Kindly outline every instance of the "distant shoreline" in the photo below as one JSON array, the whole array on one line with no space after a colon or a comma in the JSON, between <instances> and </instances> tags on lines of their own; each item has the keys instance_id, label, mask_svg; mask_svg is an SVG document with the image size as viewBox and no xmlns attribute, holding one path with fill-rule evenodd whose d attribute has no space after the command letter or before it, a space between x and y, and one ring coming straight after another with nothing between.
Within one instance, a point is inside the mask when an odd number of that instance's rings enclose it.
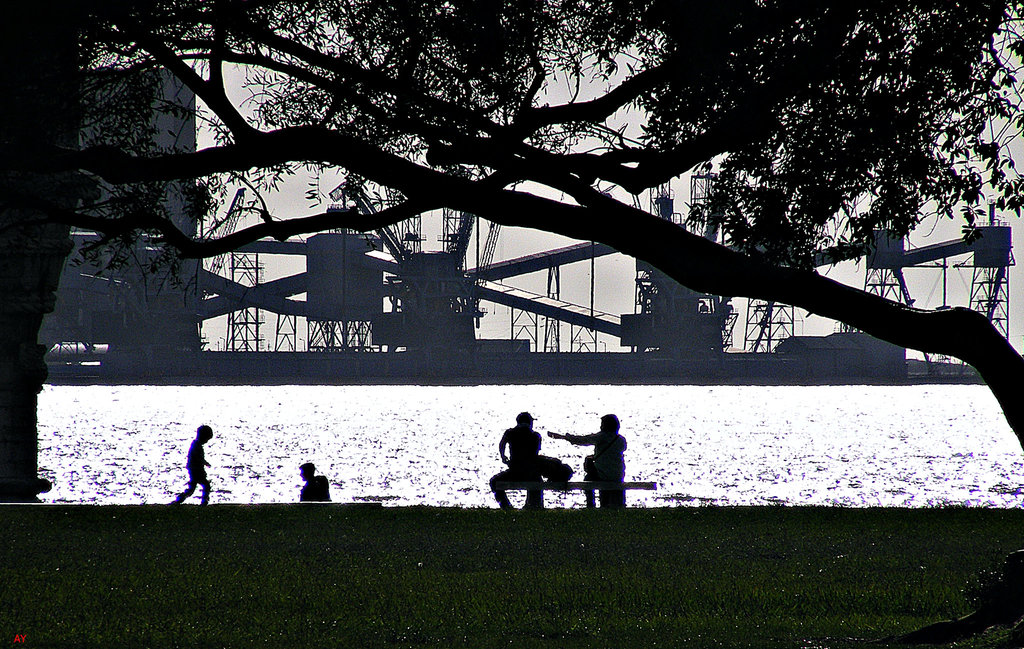
<instances>
[{"instance_id":1,"label":"distant shoreline","mask_svg":"<svg viewBox=\"0 0 1024 649\"><path fill-rule=\"evenodd\" d=\"M902 351L896 356L846 355L797 356L786 354L727 354L709 357L675 358L650 355L601 352L585 353L524 353L453 356L425 352L375 353L241 352L128 353L54 356L48 358L49 384L56 385L426 385L449 386L497 385L872 385L983 384L974 369L960 364L904 360Z\"/></svg>"},{"instance_id":2,"label":"distant shoreline","mask_svg":"<svg viewBox=\"0 0 1024 649\"><path fill-rule=\"evenodd\" d=\"M637 377L602 380L591 377L572 377L526 378L509 377L493 378L403 377L361 379L350 377L297 376L275 377L208 377L170 376L114 380L98 377L50 377L45 385L60 386L129 385L178 386L268 386L291 385L326 386L377 386L410 385L466 387L489 385L562 385L566 386L597 385L663 386L667 385L710 386L843 386L866 385L890 386L939 385L984 385L984 381L973 375L963 376L924 376L895 380L852 378L847 379L823 378L818 380L769 378L757 379L746 378L711 380L685 379L668 379L664 377Z\"/></svg>"},{"instance_id":3,"label":"distant shoreline","mask_svg":"<svg viewBox=\"0 0 1024 649\"><path fill-rule=\"evenodd\" d=\"M486 385L645 385L655 386L676 385L705 386L843 386L866 385L890 386L939 385L985 385L982 380L927 380L909 379L901 382L852 380L847 381L825 380L815 382L799 381L724 381L712 382L690 381L645 381L639 380L599 381L531 380L519 381L515 380L497 381L429 380L418 379L402 380L376 380L372 381L311 379L305 381L290 377L278 380L264 379L257 381L218 379L209 378L197 380L186 377L166 377L158 379L153 378L117 381L81 379L65 379L45 382L51 386L147 385L158 386L272 386L295 385L322 386L382 386L405 385L467 387Z\"/></svg>"}]
</instances>

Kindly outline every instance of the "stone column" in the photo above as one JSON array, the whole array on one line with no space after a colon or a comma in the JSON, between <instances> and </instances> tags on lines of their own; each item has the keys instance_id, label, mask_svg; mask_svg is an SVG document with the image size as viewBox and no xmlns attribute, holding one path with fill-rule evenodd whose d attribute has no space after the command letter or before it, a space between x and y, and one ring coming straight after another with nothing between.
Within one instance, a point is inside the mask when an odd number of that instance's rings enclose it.
<instances>
[{"instance_id":1,"label":"stone column","mask_svg":"<svg viewBox=\"0 0 1024 649\"><path fill-rule=\"evenodd\" d=\"M47 370L43 358L46 349L36 341L43 315L53 309L59 277L71 246L67 227L57 226L10 227L13 215L8 212L0 221L9 227L0 233L0 502L34 502L38 494L49 490L49 483L38 477L36 416L37 396L46 378Z\"/></svg>"}]
</instances>

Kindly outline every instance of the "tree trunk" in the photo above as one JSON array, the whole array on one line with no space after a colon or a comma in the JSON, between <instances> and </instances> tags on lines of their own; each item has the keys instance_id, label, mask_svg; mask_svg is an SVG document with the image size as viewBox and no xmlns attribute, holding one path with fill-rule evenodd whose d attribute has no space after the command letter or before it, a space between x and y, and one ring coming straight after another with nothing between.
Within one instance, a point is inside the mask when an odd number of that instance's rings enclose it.
<instances>
[{"instance_id":1,"label":"tree trunk","mask_svg":"<svg viewBox=\"0 0 1024 649\"><path fill-rule=\"evenodd\" d=\"M885 639L907 644L949 644L977 636L995 626L1016 625L1011 635L1012 646L1019 646L1022 639L1022 627L1020 621L1024 614L1024 550L1019 550L1006 557L1002 574L997 582L990 584L981 596L978 609L966 617L932 624L904 635Z\"/></svg>"},{"instance_id":2,"label":"tree trunk","mask_svg":"<svg viewBox=\"0 0 1024 649\"><path fill-rule=\"evenodd\" d=\"M46 377L43 348L36 342L43 314L53 309L59 275L71 247L67 227L39 224L42 215L12 207L3 200L12 190L36 195L59 204L73 205L76 191L71 175L0 174L0 363L0 502L32 502L49 484L37 477L37 396ZM36 3L6 8L0 24L0 142L15 149L34 147L42 143L77 148L78 140L76 10L66 2Z\"/></svg>"},{"instance_id":3,"label":"tree trunk","mask_svg":"<svg viewBox=\"0 0 1024 649\"><path fill-rule=\"evenodd\" d=\"M37 478L37 396L46 377L46 367L43 357L45 349L36 341L43 314L53 309L58 279L71 245L66 228L51 227L35 227L28 231L8 231L0 236L0 311L0 502L32 502L39 493L48 490L48 483Z\"/></svg>"}]
</instances>

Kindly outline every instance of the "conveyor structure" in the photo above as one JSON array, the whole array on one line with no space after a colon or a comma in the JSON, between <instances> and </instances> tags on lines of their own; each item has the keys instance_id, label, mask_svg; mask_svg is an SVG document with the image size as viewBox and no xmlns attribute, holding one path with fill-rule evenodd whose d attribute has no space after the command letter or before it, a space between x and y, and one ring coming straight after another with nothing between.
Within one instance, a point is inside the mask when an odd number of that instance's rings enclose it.
<instances>
[{"instance_id":1,"label":"conveyor structure","mask_svg":"<svg viewBox=\"0 0 1024 649\"><path fill-rule=\"evenodd\" d=\"M619 316L561 300L559 287L561 267L616 253L607 245L583 242L493 263L498 227L492 224L478 266L466 269L466 256L477 219L474 215L446 210L443 214L442 251L426 252L408 246L406 240L421 241L418 232L402 235L388 227L368 236L351 233L323 233L301 241L261 241L239 249L241 254L299 255L306 257L306 271L255 286L246 286L209 271L201 271L199 284L206 296L198 310L201 320L219 316L233 309L254 308L290 317L303 317L312 323L332 323L339 332L331 344L316 345L325 351L358 350L362 351L432 349L468 351L478 347L473 322L482 317L480 302L499 304L512 310L512 339L525 335L536 350L560 351L560 323L570 327L571 351L585 349L579 332L592 331L589 348L596 351L596 333L610 336L639 351L656 351L687 356L721 353L724 333L735 317L727 300L689 291L648 265L638 264L638 291L645 295L643 308L638 313ZM548 271L548 294L538 294L504 283L521 276ZM345 204L366 211L377 209L375 202L337 190L330 195ZM658 209L671 215L671 195L659 196ZM517 324L517 313L528 315L527 325ZM352 331L367 332L353 339Z\"/></svg>"},{"instance_id":2,"label":"conveyor structure","mask_svg":"<svg viewBox=\"0 0 1024 649\"><path fill-rule=\"evenodd\" d=\"M946 270L950 265L948 260L959 257L966 258L952 265L958 268L972 268L972 274L969 307L983 314L1004 337L1008 335L1009 301L1009 267L1015 264L1012 253L1012 231L1010 226L998 220L992 210L988 224L977 228L978 237L969 242L959 239L942 242L912 249L906 249L904 239L891 239L882 232L876 233L876 245L867 259L865 289L881 296L910 305L914 304L904 273L907 268L941 268L943 273L943 309L946 305Z\"/></svg>"},{"instance_id":3,"label":"conveyor structure","mask_svg":"<svg viewBox=\"0 0 1024 649\"><path fill-rule=\"evenodd\" d=\"M347 233L317 234L304 241L260 241L241 248L239 252L306 257L307 270L255 286L246 286L208 270L201 271L199 284L208 297L201 301L198 314L203 321L245 308L256 308L278 314L342 322L362 319L371 320L374 344L417 347L413 336L423 336L425 332L409 332L406 328L425 325L422 321L413 325L411 319L400 314L434 308L435 327L441 326L440 318L448 317L447 324L462 328L453 335L472 334L470 318L458 318L463 313L476 317L470 302L486 301L618 337L620 333L619 317L499 283L503 280L546 269L553 264L564 265L615 252L609 247L584 243L459 272L454 255L445 252L409 253L403 263L395 260L392 255L379 249L377 238ZM401 310L384 312L382 308L384 298L398 298ZM472 344L471 337L461 341L453 339L438 342ZM334 268L330 273L319 267L326 264ZM323 250L334 252L320 259ZM305 293L306 300L295 299ZM459 300L454 311L448 310Z\"/></svg>"}]
</instances>

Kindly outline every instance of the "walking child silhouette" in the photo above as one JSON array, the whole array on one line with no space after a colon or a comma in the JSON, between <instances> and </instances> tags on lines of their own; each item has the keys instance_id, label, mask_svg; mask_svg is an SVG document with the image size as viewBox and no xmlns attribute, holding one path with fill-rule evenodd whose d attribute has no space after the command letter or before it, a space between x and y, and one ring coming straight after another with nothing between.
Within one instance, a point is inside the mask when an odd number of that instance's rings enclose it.
<instances>
[{"instance_id":1,"label":"walking child silhouette","mask_svg":"<svg viewBox=\"0 0 1024 649\"><path fill-rule=\"evenodd\" d=\"M189 475L189 481L187 489L177 496L173 504L180 504L186 499L193 494L198 485L202 484L203 488L200 505L207 505L209 500L210 483L205 470L210 464L206 462L203 445L213 437L212 427L205 425L200 425L197 430L196 438L192 443L188 453L186 465Z\"/></svg>"}]
</instances>

